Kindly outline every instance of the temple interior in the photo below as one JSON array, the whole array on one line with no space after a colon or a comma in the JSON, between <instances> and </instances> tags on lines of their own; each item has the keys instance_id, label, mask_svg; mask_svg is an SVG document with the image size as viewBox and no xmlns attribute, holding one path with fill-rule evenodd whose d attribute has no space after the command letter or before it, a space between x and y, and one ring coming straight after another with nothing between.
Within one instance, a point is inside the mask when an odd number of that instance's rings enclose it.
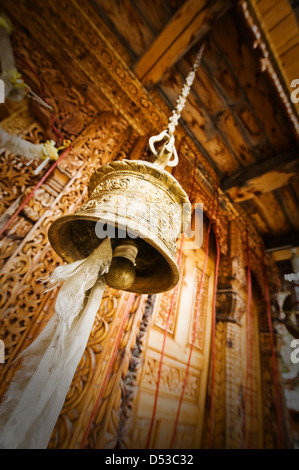
<instances>
[{"instance_id":1,"label":"temple interior","mask_svg":"<svg viewBox=\"0 0 299 470\"><path fill-rule=\"evenodd\" d=\"M112 263L120 259L114 278L103 273L106 284L77 364L48 438L47 449L299 449L299 2L295 0L25 0L17 2L8 0L0 3L0 252L0 395L4 406L7 392L22 366L18 356L34 343L55 314L60 285L46 290L44 281L58 268L88 258L102 243L97 232L108 228L112 200L126 198L128 211L116 215L118 228L126 224L132 236L111 235ZM44 428L19 422L24 433L9 445L27 447L27 435L42 434ZM40 378L36 385L44 394L47 387ZM154 206L153 218L147 218L144 211ZM188 222L180 225L178 207ZM167 157L163 165L154 162Z\"/></svg>"}]
</instances>

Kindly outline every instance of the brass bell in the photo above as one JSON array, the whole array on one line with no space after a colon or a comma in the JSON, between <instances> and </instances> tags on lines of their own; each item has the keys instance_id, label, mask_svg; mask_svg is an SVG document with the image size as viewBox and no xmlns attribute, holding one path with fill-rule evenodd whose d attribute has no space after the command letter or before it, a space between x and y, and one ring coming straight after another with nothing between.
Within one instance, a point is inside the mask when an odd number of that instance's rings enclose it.
<instances>
[{"instance_id":1,"label":"brass bell","mask_svg":"<svg viewBox=\"0 0 299 470\"><path fill-rule=\"evenodd\" d=\"M110 237L113 251L113 259L105 280L110 287L137 293L151 294L163 292L173 288L179 280L179 270L175 259L177 239L190 223L190 203L187 195L173 176L157 164L139 160L123 160L112 162L101 167L91 177L88 189L89 200L73 214L64 216L56 220L49 229L49 241L54 249L65 262L73 262L87 257L101 242L103 238Z\"/></svg>"}]
</instances>

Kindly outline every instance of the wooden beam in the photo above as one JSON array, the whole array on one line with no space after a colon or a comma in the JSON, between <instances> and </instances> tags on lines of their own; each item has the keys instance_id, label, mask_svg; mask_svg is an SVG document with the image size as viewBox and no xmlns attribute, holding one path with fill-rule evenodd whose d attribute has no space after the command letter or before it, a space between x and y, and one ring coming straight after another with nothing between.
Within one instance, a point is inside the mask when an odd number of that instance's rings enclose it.
<instances>
[{"instance_id":1,"label":"wooden beam","mask_svg":"<svg viewBox=\"0 0 299 470\"><path fill-rule=\"evenodd\" d=\"M268 251L272 256L275 260L277 262L287 261L291 259L294 253L293 252L295 251L296 255L299 256L299 248L288 245L289 246L282 246L278 248L271 249L268 249ZM296 252L295 249L295 247L296 248Z\"/></svg>"},{"instance_id":2,"label":"wooden beam","mask_svg":"<svg viewBox=\"0 0 299 470\"><path fill-rule=\"evenodd\" d=\"M298 64L297 60L299 52L299 22L298 24L299 9L297 5L297 18L295 6L292 8L290 0L252 0L250 3L252 7L269 44L287 88L292 93L291 83L294 78L298 78ZM299 114L299 103L294 102L293 105L297 112L297 117Z\"/></svg>"},{"instance_id":3,"label":"wooden beam","mask_svg":"<svg viewBox=\"0 0 299 470\"><path fill-rule=\"evenodd\" d=\"M226 13L231 6L231 0L187 0L175 14L152 44L145 54L141 57L135 65L134 70L137 77L146 85L152 85L158 82L168 69L175 63L200 39L209 31L212 25L222 16Z\"/></svg>"},{"instance_id":4,"label":"wooden beam","mask_svg":"<svg viewBox=\"0 0 299 470\"><path fill-rule=\"evenodd\" d=\"M227 192L234 202L242 202L260 195L274 190L288 184L290 179L299 173L299 150L294 149L290 151L279 154L258 163L250 166L245 169L230 176L222 181L221 187L223 191Z\"/></svg>"},{"instance_id":5,"label":"wooden beam","mask_svg":"<svg viewBox=\"0 0 299 470\"><path fill-rule=\"evenodd\" d=\"M248 43L245 39L243 30L245 25L242 15L232 14L228 14L217 22L210 34L211 39L210 43L215 41L217 45L217 50L221 51L223 59L230 70L234 79L237 83L238 87L232 82L233 89L230 91L226 83L231 77L217 73L218 65L214 57L208 54L209 49L204 57L204 63L208 65L212 72L216 71L214 75L221 88L225 87L224 92L234 106L234 94L239 93L244 93L244 95L264 129L263 131L272 146L272 154L282 152L296 145L293 130L290 125L280 101L268 75L261 72L261 67L257 56L252 49L253 45L253 40ZM218 55L218 62L221 68L221 56Z\"/></svg>"},{"instance_id":6,"label":"wooden beam","mask_svg":"<svg viewBox=\"0 0 299 470\"><path fill-rule=\"evenodd\" d=\"M299 232L294 232L284 235L282 235L274 237L265 237L264 239L264 243L266 251L271 252L273 252L290 248L297 248L299 245Z\"/></svg>"}]
</instances>

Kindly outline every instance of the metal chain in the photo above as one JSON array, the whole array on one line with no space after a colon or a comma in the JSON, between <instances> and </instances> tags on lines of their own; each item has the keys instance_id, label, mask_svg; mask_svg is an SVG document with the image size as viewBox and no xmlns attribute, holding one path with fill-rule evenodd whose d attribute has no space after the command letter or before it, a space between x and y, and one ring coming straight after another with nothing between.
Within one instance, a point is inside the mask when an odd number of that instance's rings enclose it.
<instances>
[{"instance_id":1,"label":"metal chain","mask_svg":"<svg viewBox=\"0 0 299 470\"><path fill-rule=\"evenodd\" d=\"M169 122L167 130L168 134L171 136L173 135L176 127L181 116L181 113L184 107L187 98L191 89L195 76L197 69L199 66L202 59L203 52L205 47L205 43L203 43L199 51L196 56L195 61L190 72L187 77L185 83L183 87L180 95L177 100L175 110L173 110L172 115L169 119Z\"/></svg>"},{"instance_id":2,"label":"metal chain","mask_svg":"<svg viewBox=\"0 0 299 470\"><path fill-rule=\"evenodd\" d=\"M149 146L152 152L156 157L154 164L162 167L169 166L173 167L177 165L179 161L178 155L175 146L174 132L179 120L187 98L194 80L197 69L200 65L203 53L205 47L205 43L203 43L196 56L193 66L186 79L180 95L177 100L175 109L173 110L172 115L169 119L168 127L157 136L152 136L149 140ZM159 154L155 146L155 142L164 142L164 145L160 149ZM172 159L169 158L173 155Z\"/></svg>"}]
</instances>

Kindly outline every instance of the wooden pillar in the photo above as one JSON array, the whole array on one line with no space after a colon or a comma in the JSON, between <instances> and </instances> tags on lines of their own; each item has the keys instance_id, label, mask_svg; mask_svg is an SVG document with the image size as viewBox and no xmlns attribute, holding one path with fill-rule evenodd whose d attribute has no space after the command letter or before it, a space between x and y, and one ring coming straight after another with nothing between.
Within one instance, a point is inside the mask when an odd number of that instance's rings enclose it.
<instances>
[{"instance_id":1,"label":"wooden pillar","mask_svg":"<svg viewBox=\"0 0 299 470\"><path fill-rule=\"evenodd\" d=\"M261 397L258 334L256 321L252 319L255 339L252 345L253 351L251 365L248 360L248 346L247 335L248 331L247 312L246 260L244 254L244 237L236 222L232 221L229 227L229 250L227 256L221 256L217 293L216 312L215 353L214 373L212 373L213 363L210 366L208 398L206 404L206 418L207 432L203 440L203 447L222 448L233 448L262 447L262 421L260 401ZM252 440L249 446L248 439L249 432ZM211 390L213 390L213 400L211 400Z\"/></svg>"},{"instance_id":2,"label":"wooden pillar","mask_svg":"<svg viewBox=\"0 0 299 470\"><path fill-rule=\"evenodd\" d=\"M265 256L265 271L261 270L256 272L257 279L260 286L256 303L258 316L261 356L261 385L263 392L263 403L262 401L264 420L264 448L270 449L283 448L292 448L292 443L290 429L290 416L287 410L282 381L282 374L280 358L280 354L277 348L277 333L275 329L275 317L278 313L278 307L275 312L277 287L279 284L279 276L276 265L270 256ZM271 331L267 309L266 293L264 283L266 273L268 282L271 307L271 319L273 334Z\"/></svg>"}]
</instances>

